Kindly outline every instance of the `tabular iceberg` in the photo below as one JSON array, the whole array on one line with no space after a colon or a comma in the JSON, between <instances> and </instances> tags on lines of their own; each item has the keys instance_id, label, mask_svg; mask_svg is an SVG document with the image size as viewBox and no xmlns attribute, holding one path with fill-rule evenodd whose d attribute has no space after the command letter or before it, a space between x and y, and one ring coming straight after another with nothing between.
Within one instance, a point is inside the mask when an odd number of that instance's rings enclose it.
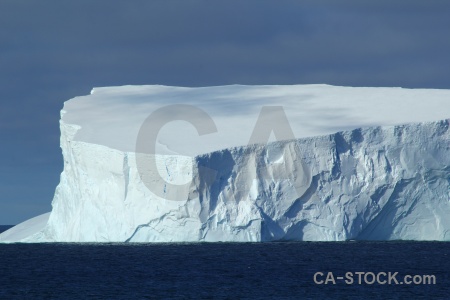
<instances>
[{"instance_id":1,"label":"tabular iceberg","mask_svg":"<svg viewBox=\"0 0 450 300\"><path fill-rule=\"evenodd\" d=\"M91 95L75 98L65 103L60 123L64 170L52 204L53 208L44 227L27 237L15 238L2 233L0 241L45 242L166 242L199 241L263 241L284 240L339 241L351 239L384 240L397 239L420 240L450 240L450 133L448 116L450 112L450 90L417 90L394 88L352 88L320 85L267 86L233 86L187 88L156 86L126 86L94 89ZM178 103L187 103L202 110L211 118L215 127L202 137L186 122L179 110L169 114L170 122L161 127L152 146L155 152L141 153L138 147L145 119L157 110ZM191 119L201 127L204 116L192 114ZM277 140L267 143L268 133L273 129ZM262 107L276 108L262 118ZM287 131L295 136L282 136ZM282 122L287 128L277 127ZM285 114L279 114L281 105Z\"/></svg>"}]
</instances>

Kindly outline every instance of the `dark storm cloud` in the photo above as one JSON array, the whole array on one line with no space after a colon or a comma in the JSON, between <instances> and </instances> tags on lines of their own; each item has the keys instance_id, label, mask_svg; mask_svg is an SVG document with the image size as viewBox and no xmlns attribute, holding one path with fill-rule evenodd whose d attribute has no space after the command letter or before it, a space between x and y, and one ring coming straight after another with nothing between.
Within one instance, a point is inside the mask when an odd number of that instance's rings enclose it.
<instances>
[{"instance_id":1,"label":"dark storm cloud","mask_svg":"<svg viewBox=\"0 0 450 300\"><path fill-rule=\"evenodd\" d=\"M445 1L211 1L22 1L2 0L0 4L0 159L0 224L16 222L36 214L50 210L50 202L62 165L59 143L58 118L64 101L74 96L86 94L95 86L134 84L159 84L193 86L219 85L236 83L249 84L325 83L338 85L449 88L450 41L447 37L450 26L450 3Z\"/></svg>"}]
</instances>

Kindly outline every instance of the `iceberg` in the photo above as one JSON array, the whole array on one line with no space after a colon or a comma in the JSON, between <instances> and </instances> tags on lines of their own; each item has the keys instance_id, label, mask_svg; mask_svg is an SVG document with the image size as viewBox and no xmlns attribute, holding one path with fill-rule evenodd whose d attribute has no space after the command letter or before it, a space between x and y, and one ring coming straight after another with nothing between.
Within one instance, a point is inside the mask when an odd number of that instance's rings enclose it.
<instances>
[{"instance_id":1,"label":"iceberg","mask_svg":"<svg viewBox=\"0 0 450 300\"><path fill-rule=\"evenodd\" d=\"M0 234L0 242L6 242L10 243L19 242L28 237L39 232L44 229L48 221L50 213L46 213L35 217L25 221L11 228Z\"/></svg>"},{"instance_id":2,"label":"iceberg","mask_svg":"<svg viewBox=\"0 0 450 300\"><path fill-rule=\"evenodd\" d=\"M223 241L244 242L287 240L317 241L372 240L450 240L450 90L342 87L319 84L315 85L263 86L247 86L239 85L193 88L153 85L94 88L90 94L66 101L61 112L60 129L64 168L53 200L51 213L31 222L21 224L21 231L14 227L0 235L0 242L207 242Z\"/></svg>"}]
</instances>

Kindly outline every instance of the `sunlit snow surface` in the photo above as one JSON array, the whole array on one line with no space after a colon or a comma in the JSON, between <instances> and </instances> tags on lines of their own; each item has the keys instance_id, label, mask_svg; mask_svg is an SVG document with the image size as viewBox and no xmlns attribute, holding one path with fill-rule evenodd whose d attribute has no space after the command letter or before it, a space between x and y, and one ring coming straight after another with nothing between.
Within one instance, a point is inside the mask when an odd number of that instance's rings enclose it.
<instances>
[{"instance_id":1,"label":"sunlit snow surface","mask_svg":"<svg viewBox=\"0 0 450 300\"><path fill-rule=\"evenodd\" d=\"M20 241L31 242L65 241L76 242L126 241L131 242L217 241L321 240L373 239L450 240L450 135L448 118L450 114L450 90L336 87L327 85L249 86L228 86L193 88L154 86L134 86L95 88L91 95L75 98L66 102L62 111L61 130L61 146L64 158L64 169L52 203L53 209L46 228ZM138 135L146 117L164 107L175 104L188 104L203 110L214 122L216 131L199 114L194 116L202 128L213 133L200 136L192 125L185 121L170 122L161 129L156 139L156 153L135 151L139 141L148 135ZM289 124L279 136L293 129L293 137L267 144L263 138L259 144L249 143L254 132L283 124L286 119L268 115L261 127L255 126L262 107L282 106ZM186 118L182 111L168 112L161 117L173 120ZM155 159L155 168L141 168L146 160Z\"/></svg>"},{"instance_id":2,"label":"sunlit snow surface","mask_svg":"<svg viewBox=\"0 0 450 300\"><path fill-rule=\"evenodd\" d=\"M33 218L19 224L0 234L0 242L18 242L27 237L37 233L45 227L47 223L50 213L46 213Z\"/></svg>"},{"instance_id":3,"label":"sunlit snow surface","mask_svg":"<svg viewBox=\"0 0 450 300\"><path fill-rule=\"evenodd\" d=\"M283 106L295 138L301 138L334 133L339 131L371 126L404 124L414 122L434 121L448 118L450 114L450 90L440 90L389 88L340 87L318 84L320 85L283 85L249 86L239 85L193 88L161 86L132 86L93 88L91 95L77 97L65 103L63 121L68 124L76 124L81 126L74 139L80 141L103 145L122 151L135 151L136 139L139 130L146 118L157 109L172 104L190 104L203 110L216 122L217 132L199 137L194 127L185 121L171 122L162 129L158 137L158 142L170 148L158 147L157 153L177 154L193 156L235 146L247 145L262 107L267 106Z\"/></svg>"}]
</instances>

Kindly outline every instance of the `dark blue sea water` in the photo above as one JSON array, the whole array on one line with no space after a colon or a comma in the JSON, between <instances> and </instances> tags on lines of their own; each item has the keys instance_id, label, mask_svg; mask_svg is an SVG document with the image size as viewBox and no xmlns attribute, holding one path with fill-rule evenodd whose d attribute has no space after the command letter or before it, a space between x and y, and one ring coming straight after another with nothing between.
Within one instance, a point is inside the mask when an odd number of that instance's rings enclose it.
<instances>
[{"instance_id":1,"label":"dark blue sea water","mask_svg":"<svg viewBox=\"0 0 450 300\"><path fill-rule=\"evenodd\" d=\"M450 293L449 269L450 243L430 242L279 242L275 243L208 243L186 244L0 244L0 299L211 299L407 299L449 299ZM370 272L398 272L395 279L401 282L404 275L436 275L436 284L429 285L375 284L365 283L362 274L362 284L358 284L358 276L354 273L354 284L348 284L335 278L336 284L315 284L313 279L316 272L325 273L317 280L325 280L327 272L333 272L333 277L344 276L348 272ZM373 277L367 276L369 283Z\"/></svg>"}]
</instances>

